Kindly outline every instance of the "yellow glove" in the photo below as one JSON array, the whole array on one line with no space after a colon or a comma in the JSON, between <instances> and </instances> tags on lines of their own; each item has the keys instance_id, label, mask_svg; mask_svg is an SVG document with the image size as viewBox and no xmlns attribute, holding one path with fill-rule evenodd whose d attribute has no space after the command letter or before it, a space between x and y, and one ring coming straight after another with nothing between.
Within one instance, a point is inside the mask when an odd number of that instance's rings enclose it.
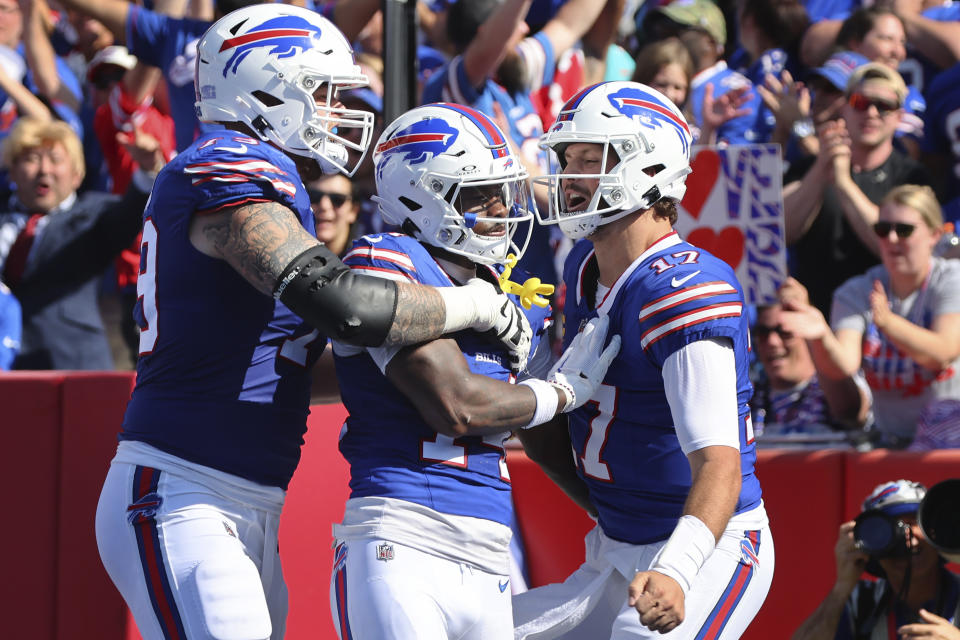
<instances>
[{"instance_id":1,"label":"yellow glove","mask_svg":"<svg viewBox=\"0 0 960 640\"><path fill-rule=\"evenodd\" d=\"M517 264L517 257L509 253L505 263L504 270L500 276L499 281L502 289L505 293L517 295L520 299L521 305L528 310L535 304L541 307L546 307L549 303L549 298L543 297L552 295L555 289L554 285L542 283L540 279L536 277L529 278L522 285L509 280L512 269Z\"/></svg>"}]
</instances>

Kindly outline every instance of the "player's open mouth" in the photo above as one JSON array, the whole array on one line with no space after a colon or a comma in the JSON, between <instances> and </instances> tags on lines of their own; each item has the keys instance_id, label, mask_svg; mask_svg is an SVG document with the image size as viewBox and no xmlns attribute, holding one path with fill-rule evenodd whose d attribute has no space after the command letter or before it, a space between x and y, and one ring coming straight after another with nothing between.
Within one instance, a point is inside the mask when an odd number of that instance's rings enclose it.
<instances>
[{"instance_id":1,"label":"player's open mouth","mask_svg":"<svg viewBox=\"0 0 960 640\"><path fill-rule=\"evenodd\" d=\"M587 197L580 193L568 191L565 195L566 209L569 212L579 211L580 210L585 209L589 201Z\"/></svg>"}]
</instances>

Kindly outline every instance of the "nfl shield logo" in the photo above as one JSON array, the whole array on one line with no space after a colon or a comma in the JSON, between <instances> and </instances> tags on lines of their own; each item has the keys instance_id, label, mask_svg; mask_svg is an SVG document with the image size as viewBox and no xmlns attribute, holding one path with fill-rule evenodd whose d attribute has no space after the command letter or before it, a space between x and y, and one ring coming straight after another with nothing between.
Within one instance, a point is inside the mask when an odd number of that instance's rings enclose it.
<instances>
[{"instance_id":1,"label":"nfl shield logo","mask_svg":"<svg viewBox=\"0 0 960 640\"><path fill-rule=\"evenodd\" d=\"M388 561L394 559L394 550L392 545L387 543L382 543L377 546L377 560Z\"/></svg>"}]
</instances>

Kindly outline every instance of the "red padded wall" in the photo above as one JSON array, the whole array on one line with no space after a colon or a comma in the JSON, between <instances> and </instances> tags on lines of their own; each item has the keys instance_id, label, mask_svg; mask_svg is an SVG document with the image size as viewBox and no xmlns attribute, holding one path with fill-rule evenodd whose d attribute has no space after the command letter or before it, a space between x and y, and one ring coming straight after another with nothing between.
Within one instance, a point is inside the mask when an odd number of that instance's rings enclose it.
<instances>
[{"instance_id":1,"label":"red padded wall","mask_svg":"<svg viewBox=\"0 0 960 640\"><path fill-rule=\"evenodd\" d=\"M0 598L9 614L4 616L3 633L4 637L38 640L54 640L56 629L55 611L57 587L57 524L55 516L58 502L61 407L60 388L65 374L49 372L0 372L0 405L3 417L4 457L0 469L0 483L4 488L4 526L0 527L0 548L4 549L3 570L4 579L0 583Z\"/></svg>"},{"instance_id":2,"label":"red padded wall","mask_svg":"<svg viewBox=\"0 0 960 640\"><path fill-rule=\"evenodd\" d=\"M110 580L100 561L95 538L95 514L101 487L117 445L117 436L134 381L133 374L126 372L73 373L65 380L62 390L63 412L58 523L59 538L57 553L59 579L57 593L58 640L74 640L77 629L83 629L90 637L107 638L120 637L125 627L127 611L122 599Z\"/></svg>"},{"instance_id":3,"label":"red padded wall","mask_svg":"<svg viewBox=\"0 0 960 640\"><path fill-rule=\"evenodd\" d=\"M301 461L289 489L280 528L280 549L285 579L288 587L290 609L287 624L286 640L337 640L329 605L329 585L333 558L331 525L342 520L344 505L349 494L348 481L348 465L337 449L339 433L347 411L341 405L312 406Z\"/></svg>"},{"instance_id":4,"label":"red padded wall","mask_svg":"<svg viewBox=\"0 0 960 640\"><path fill-rule=\"evenodd\" d=\"M816 606L833 583L833 547L843 507L843 488L846 454L840 451L813 452L760 450L756 472L762 486L765 508L768 514L776 552L776 565L771 589L763 606L743 637L748 640L786 639Z\"/></svg>"},{"instance_id":5,"label":"red padded wall","mask_svg":"<svg viewBox=\"0 0 960 640\"><path fill-rule=\"evenodd\" d=\"M0 404L3 408L6 453L0 479L9 490L6 495L8 526L0 527L0 544L8 550L0 598L16 610L5 618L4 637L44 640L139 640L127 611L99 563L94 534L94 513L102 481L116 445L116 436L132 382L132 375L108 373L17 372L0 374ZM834 578L833 548L839 523L856 515L863 497L879 482L905 477L930 485L949 477L960 477L960 451L942 451L919 454L880 451L867 453L766 450L759 453L758 469L777 550L777 564L771 593L744 639L761 640L787 638L828 591ZM348 469L336 446L345 411L340 405L313 406L302 462L292 482L281 522L280 545L290 597L288 640L335 640L327 589L332 561L331 524L341 519L348 492ZM562 580L581 563L584 536L593 524L520 450L509 450L507 454L532 585Z\"/></svg>"},{"instance_id":6,"label":"red padded wall","mask_svg":"<svg viewBox=\"0 0 960 640\"><path fill-rule=\"evenodd\" d=\"M525 554L531 586L561 582L583 562L585 551L583 538L594 525L593 520L558 488L520 449L507 449L507 460L512 483L514 503L524 545Z\"/></svg>"}]
</instances>

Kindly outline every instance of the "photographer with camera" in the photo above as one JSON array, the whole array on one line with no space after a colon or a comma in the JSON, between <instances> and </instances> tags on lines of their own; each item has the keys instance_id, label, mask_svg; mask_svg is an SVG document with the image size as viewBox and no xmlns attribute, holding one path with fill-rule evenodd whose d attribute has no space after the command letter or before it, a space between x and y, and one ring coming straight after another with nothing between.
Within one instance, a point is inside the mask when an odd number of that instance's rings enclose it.
<instances>
[{"instance_id":1,"label":"photographer with camera","mask_svg":"<svg viewBox=\"0 0 960 640\"><path fill-rule=\"evenodd\" d=\"M960 630L956 627L960 605L960 577L946 569L946 561L926 537L918 522L918 512L926 492L924 485L906 479L880 484L864 501L862 513L855 520L842 523L834 550L837 569L836 582L828 595L792 636L792 640L873 640L899 638L923 638L943 640L960 640ZM861 578L864 570L875 577Z\"/></svg>"}]
</instances>

